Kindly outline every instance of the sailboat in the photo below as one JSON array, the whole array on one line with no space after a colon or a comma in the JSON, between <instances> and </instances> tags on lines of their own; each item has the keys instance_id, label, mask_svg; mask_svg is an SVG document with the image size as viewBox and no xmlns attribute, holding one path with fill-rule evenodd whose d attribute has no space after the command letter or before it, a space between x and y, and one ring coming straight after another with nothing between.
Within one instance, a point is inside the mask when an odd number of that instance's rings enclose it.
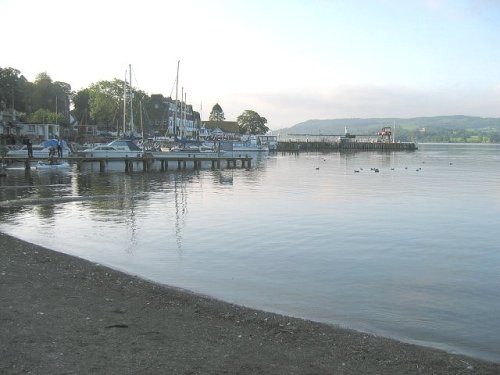
<instances>
[{"instance_id":1,"label":"sailboat","mask_svg":"<svg viewBox=\"0 0 500 375\"><path fill-rule=\"evenodd\" d=\"M124 101L123 124L123 137L132 140L142 138L142 135L135 130L133 107L133 103L134 95L132 83L132 68L130 63L129 66L129 81L127 86L127 72L125 73L124 88L124 96L123 101ZM129 123L127 128L127 102L129 105L130 110Z\"/></svg>"}]
</instances>

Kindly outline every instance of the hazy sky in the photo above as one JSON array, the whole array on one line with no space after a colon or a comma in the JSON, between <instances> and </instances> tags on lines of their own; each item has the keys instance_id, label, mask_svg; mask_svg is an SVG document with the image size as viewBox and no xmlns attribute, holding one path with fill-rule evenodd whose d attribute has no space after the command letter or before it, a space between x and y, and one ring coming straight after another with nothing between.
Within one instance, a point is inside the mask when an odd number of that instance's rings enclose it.
<instances>
[{"instance_id":1,"label":"hazy sky","mask_svg":"<svg viewBox=\"0 0 500 375\"><path fill-rule=\"evenodd\" d=\"M74 91L101 80L123 79L128 65L132 64L134 86L150 94L175 95L174 85L178 59L180 63L179 85L187 92L187 101L207 119L212 106L219 102L228 120L234 120L246 109L254 110L267 119L270 129L284 128L309 119L357 117L407 117L457 114L500 117L500 1L494 0L199 0L154 1L73 0L0 0L2 39L0 67L15 67L31 82L39 72L47 72L53 80L70 83Z\"/></svg>"}]
</instances>

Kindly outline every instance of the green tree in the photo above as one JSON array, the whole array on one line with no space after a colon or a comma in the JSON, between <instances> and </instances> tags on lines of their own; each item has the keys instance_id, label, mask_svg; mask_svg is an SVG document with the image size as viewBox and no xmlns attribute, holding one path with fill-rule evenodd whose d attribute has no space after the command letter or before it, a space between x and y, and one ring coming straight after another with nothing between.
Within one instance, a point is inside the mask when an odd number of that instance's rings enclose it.
<instances>
[{"instance_id":1,"label":"green tree","mask_svg":"<svg viewBox=\"0 0 500 375\"><path fill-rule=\"evenodd\" d=\"M214 105L209 116L209 120L212 121L217 121L221 122L225 120L225 116L223 111L220 105L218 103Z\"/></svg>"},{"instance_id":2,"label":"green tree","mask_svg":"<svg viewBox=\"0 0 500 375\"><path fill-rule=\"evenodd\" d=\"M63 82L57 81L53 83L53 89L55 97L55 101L53 101L53 106L51 110L58 113L62 113L65 118L69 120L70 106L70 100L72 93L70 84Z\"/></svg>"},{"instance_id":3,"label":"green tree","mask_svg":"<svg viewBox=\"0 0 500 375\"><path fill-rule=\"evenodd\" d=\"M89 104L90 116L94 124L103 125L108 129L115 129L123 117L123 81L116 79L112 81L101 81L92 85L88 88L89 92Z\"/></svg>"},{"instance_id":4,"label":"green tree","mask_svg":"<svg viewBox=\"0 0 500 375\"><path fill-rule=\"evenodd\" d=\"M52 102L55 101L55 93L53 89L53 82L50 76L45 72L44 72L37 75L33 84L33 91L31 94L32 110L35 112L40 109L45 109L50 111L52 106Z\"/></svg>"},{"instance_id":5,"label":"green tree","mask_svg":"<svg viewBox=\"0 0 500 375\"><path fill-rule=\"evenodd\" d=\"M72 100L73 106L72 114L77 121L81 124L93 124L90 117L90 91L87 87L77 92L72 96Z\"/></svg>"},{"instance_id":6,"label":"green tree","mask_svg":"<svg viewBox=\"0 0 500 375\"><path fill-rule=\"evenodd\" d=\"M239 127L240 134L264 134L269 131L269 128L266 126L267 120L266 118L260 116L257 112L250 110L246 110L239 116L238 116L237 120Z\"/></svg>"},{"instance_id":7,"label":"green tree","mask_svg":"<svg viewBox=\"0 0 500 375\"><path fill-rule=\"evenodd\" d=\"M68 125L68 121L64 114L59 112L52 112L46 109L40 109L29 115L28 114L27 121L30 123L34 123L45 124L43 123L58 124L64 126Z\"/></svg>"},{"instance_id":8,"label":"green tree","mask_svg":"<svg viewBox=\"0 0 500 375\"><path fill-rule=\"evenodd\" d=\"M57 114L56 118L58 123L59 114L63 115L65 119L64 123L69 123L69 110L71 91L71 86L67 83L58 81L53 82L50 76L45 72L44 72L37 75L33 84L31 94L29 100L32 112L36 112L40 109L44 109Z\"/></svg>"},{"instance_id":9,"label":"green tree","mask_svg":"<svg viewBox=\"0 0 500 375\"><path fill-rule=\"evenodd\" d=\"M18 111L24 112L28 111L27 104L27 94L32 90L29 90L29 83L24 76L22 76L19 70L10 67L8 68L0 68L0 110L12 109L13 108Z\"/></svg>"},{"instance_id":10,"label":"green tree","mask_svg":"<svg viewBox=\"0 0 500 375\"><path fill-rule=\"evenodd\" d=\"M124 80L115 79L111 81L104 80L95 83L90 86L75 93L72 98L74 108L72 113L79 123L97 125L102 129L111 131L122 130L124 112ZM133 89L133 95L132 106L134 121L134 128L136 132L140 132L141 128L141 118L145 129L149 128L149 120L147 114L153 104L150 97L142 91ZM126 118L126 123L127 131L130 131L130 97L127 97ZM141 102L143 111L146 115L141 117ZM128 93L128 87L125 88Z\"/></svg>"}]
</instances>

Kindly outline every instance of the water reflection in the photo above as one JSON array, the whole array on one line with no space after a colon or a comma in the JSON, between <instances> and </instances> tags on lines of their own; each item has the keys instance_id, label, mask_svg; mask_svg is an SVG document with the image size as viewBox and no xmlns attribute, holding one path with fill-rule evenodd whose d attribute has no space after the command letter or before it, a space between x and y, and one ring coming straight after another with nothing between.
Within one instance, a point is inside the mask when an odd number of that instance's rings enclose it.
<instances>
[{"instance_id":1,"label":"water reflection","mask_svg":"<svg viewBox=\"0 0 500 375\"><path fill-rule=\"evenodd\" d=\"M71 192L68 188L71 183L71 175L65 172L53 171L46 171L40 172L32 170L16 169L10 170L7 177L0 179L0 202L3 203L0 215L12 215L13 213L29 209L42 218L48 220L53 216L55 201L50 198L67 196Z\"/></svg>"}]
</instances>

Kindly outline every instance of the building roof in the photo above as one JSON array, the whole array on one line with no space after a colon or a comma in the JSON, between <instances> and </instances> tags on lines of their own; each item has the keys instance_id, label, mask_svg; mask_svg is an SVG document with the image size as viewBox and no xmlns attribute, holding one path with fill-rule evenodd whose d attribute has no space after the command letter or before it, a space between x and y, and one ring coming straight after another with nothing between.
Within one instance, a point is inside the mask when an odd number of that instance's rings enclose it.
<instances>
[{"instance_id":1,"label":"building roof","mask_svg":"<svg viewBox=\"0 0 500 375\"><path fill-rule=\"evenodd\" d=\"M218 128L225 132L226 133L239 133L239 127L237 122L235 121L203 121L203 124L207 129L212 130Z\"/></svg>"}]
</instances>

